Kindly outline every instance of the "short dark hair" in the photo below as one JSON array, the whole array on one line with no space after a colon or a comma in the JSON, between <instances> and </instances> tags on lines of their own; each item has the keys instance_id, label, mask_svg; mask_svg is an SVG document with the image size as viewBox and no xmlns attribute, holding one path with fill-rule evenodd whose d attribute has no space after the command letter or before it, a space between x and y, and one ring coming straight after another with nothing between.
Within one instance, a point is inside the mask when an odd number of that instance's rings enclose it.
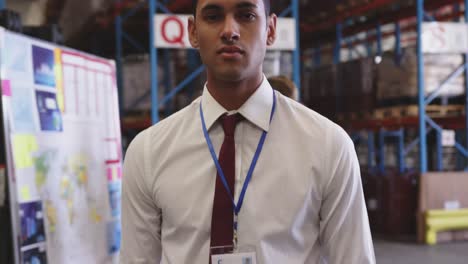
<instances>
[{"instance_id":1,"label":"short dark hair","mask_svg":"<svg viewBox=\"0 0 468 264\"><path fill-rule=\"evenodd\" d=\"M270 0L263 0L265 9L265 14L267 18L269 16L271 11L271 7ZM198 2L198 0L193 0L192 11L193 16L196 17L196 10Z\"/></svg>"}]
</instances>

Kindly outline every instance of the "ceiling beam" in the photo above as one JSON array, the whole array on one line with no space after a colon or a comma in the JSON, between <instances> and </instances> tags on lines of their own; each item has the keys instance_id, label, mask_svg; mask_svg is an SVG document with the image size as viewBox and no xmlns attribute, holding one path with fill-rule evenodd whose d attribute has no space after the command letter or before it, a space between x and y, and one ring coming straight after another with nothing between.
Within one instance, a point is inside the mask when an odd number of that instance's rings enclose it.
<instances>
[{"instance_id":1,"label":"ceiling beam","mask_svg":"<svg viewBox=\"0 0 468 264\"><path fill-rule=\"evenodd\" d=\"M378 24L383 25L397 22L406 19L416 17L416 9L415 5L403 8L397 10L387 11L380 10L379 12L375 12L368 16L367 20L363 22L358 22L352 26L346 27L343 31L343 37L347 37L355 35L362 32L371 31L375 30ZM311 34L303 31L300 32L308 34L302 34L301 42L305 49L315 47L318 45L328 44L336 41L336 28L334 26L326 30L318 31ZM434 11L446 6L454 5L454 4L462 2L462 0L427 0L425 6L426 12Z\"/></svg>"}]
</instances>

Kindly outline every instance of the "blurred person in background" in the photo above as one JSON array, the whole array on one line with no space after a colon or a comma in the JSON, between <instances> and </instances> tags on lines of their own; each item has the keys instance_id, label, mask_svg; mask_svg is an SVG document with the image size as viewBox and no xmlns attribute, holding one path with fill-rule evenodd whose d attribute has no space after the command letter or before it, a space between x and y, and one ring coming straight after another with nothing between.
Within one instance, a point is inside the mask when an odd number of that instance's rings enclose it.
<instances>
[{"instance_id":1,"label":"blurred person in background","mask_svg":"<svg viewBox=\"0 0 468 264\"><path fill-rule=\"evenodd\" d=\"M297 88L293 81L287 77L283 75L279 75L277 76L272 76L268 78L268 81L272 87L274 89L278 91L283 95L292 99L298 101L298 95Z\"/></svg>"}]
</instances>

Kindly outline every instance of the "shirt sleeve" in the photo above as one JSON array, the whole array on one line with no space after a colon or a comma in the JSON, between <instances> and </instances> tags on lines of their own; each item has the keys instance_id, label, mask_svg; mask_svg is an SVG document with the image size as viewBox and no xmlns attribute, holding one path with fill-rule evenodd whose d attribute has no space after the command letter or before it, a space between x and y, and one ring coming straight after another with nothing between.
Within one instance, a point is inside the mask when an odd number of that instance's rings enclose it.
<instances>
[{"instance_id":1,"label":"shirt sleeve","mask_svg":"<svg viewBox=\"0 0 468 264\"><path fill-rule=\"evenodd\" d=\"M327 263L332 264L346 263L353 264L360 264L375 263L375 258L372 240L362 187L359 164L353 143L347 134L340 127L328 135L328 144L329 150L326 162L326 173L328 182L325 186L320 214L320 240L322 248L322 256Z\"/></svg>"},{"instance_id":2,"label":"shirt sleeve","mask_svg":"<svg viewBox=\"0 0 468 264\"><path fill-rule=\"evenodd\" d=\"M120 264L139 264L160 263L162 250L161 243L161 211L152 198L150 188L146 182L148 178L148 171L146 159L149 159L147 150L145 131L137 136L128 147L123 167L122 190L122 240L120 256Z\"/></svg>"}]
</instances>

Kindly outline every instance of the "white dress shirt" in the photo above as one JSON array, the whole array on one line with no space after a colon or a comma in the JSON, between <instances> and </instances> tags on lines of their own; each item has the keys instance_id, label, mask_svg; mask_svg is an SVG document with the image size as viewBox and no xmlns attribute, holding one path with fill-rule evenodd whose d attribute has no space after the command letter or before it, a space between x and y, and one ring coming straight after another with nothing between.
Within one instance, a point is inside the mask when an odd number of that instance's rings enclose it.
<instances>
[{"instance_id":1,"label":"white dress shirt","mask_svg":"<svg viewBox=\"0 0 468 264\"><path fill-rule=\"evenodd\" d=\"M276 92L277 104L273 120L269 123L273 100L271 87L264 77L262 84L238 111L245 119L238 124L235 131L236 163L235 195L237 200L263 130L268 132L264 146L246 193L244 203L239 215L238 238L239 248L247 248L256 250L258 263L302 264L307 263L334 263L358 264L375 263L375 259L360 177L360 170L353 144L344 130L319 114ZM217 172L203 134L199 112L201 102L207 128L217 154L225 137L218 118L227 112L210 94L205 86L203 95L185 108L141 133L135 138L128 148L124 164L122 208L122 243L120 259L123 264L135 263L207 264L209 259L210 230L215 184Z\"/></svg>"}]
</instances>

